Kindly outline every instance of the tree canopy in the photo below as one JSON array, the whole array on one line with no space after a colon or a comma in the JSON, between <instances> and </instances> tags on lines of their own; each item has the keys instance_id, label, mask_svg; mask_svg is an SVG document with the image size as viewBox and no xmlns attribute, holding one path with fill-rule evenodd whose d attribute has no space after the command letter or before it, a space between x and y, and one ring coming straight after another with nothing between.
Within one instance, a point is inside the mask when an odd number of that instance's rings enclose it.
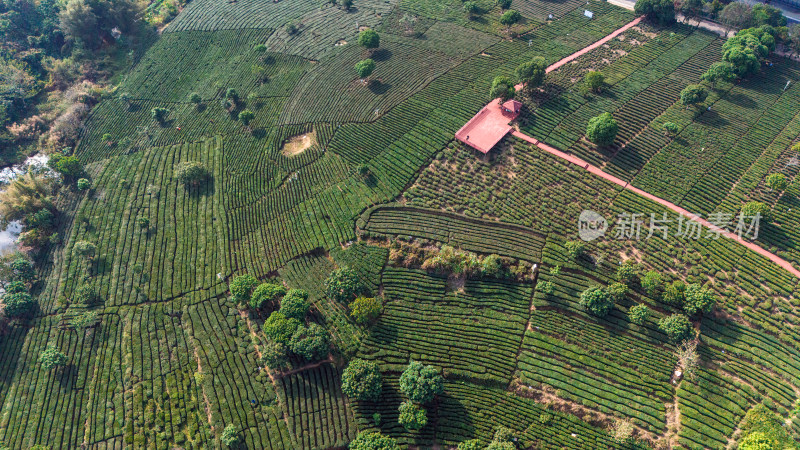
<instances>
[{"instance_id":1,"label":"tree canopy","mask_svg":"<svg viewBox=\"0 0 800 450\"><path fill-rule=\"evenodd\" d=\"M294 318L301 322L304 321L305 317L308 312L311 305L306 291L298 289L290 289L285 295L281 301L279 311L288 318Z\"/></svg>"},{"instance_id":2,"label":"tree canopy","mask_svg":"<svg viewBox=\"0 0 800 450\"><path fill-rule=\"evenodd\" d=\"M282 296L286 294L287 290L283 285L276 283L262 283L255 288L252 292L249 303L250 307L254 309L260 309L269 304L274 304Z\"/></svg>"},{"instance_id":3,"label":"tree canopy","mask_svg":"<svg viewBox=\"0 0 800 450\"><path fill-rule=\"evenodd\" d=\"M673 342L679 342L691 337L693 329L690 321L684 314L673 314L663 318L659 321L658 326L668 337Z\"/></svg>"},{"instance_id":4,"label":"tree canopy","mask_svg":"<svg viewBox=\"0 0 800 450\"><path fill-rule=\"evenodd\" d=\"M325 329L315 323L312 323L307 326L298 326L292 336L289 343L289 347L291 351L307 360L314 360L321 359L328 355L330 349L328 335ZM290 317L288 320L297 320Z\"/></svg>"},{"instance_id":5,"label":"tree canopy","mask_svg":"<svg viewBox=\"0 0 800 450\"><path fill-rule=\"evenodd\" d=\"M777 191L783 191L788 187L789 183L785 175L781 173L774 173L767 176L765 181L767 186L772 190Z\"/></svg>"},{"instance_id":6,"label":"tree canopy","mask_svg":"<svg viewBox=\"0 0 800 450\"><path fill-rule=\"evenodd\" d=\"M522 19L522 15L518 11L509 9L502 14L500 18L500 23L506 26L508 31L510 31L511 26L517 23Z\"/></svg>"},{"instance_id":7,"label":"tree canopy","mask_svg":"<svg viewBox=\"0 0 800 450\"><path fill-rule=\"evenodd\" d=\"M40 355L39 362L43 370L48 371L56 368L65 366L68 360L67 356L62 352L53 344L48 344L45 350Z\"/></svg>"},{"instance_id":8,"label":"tree canopy","mask_svg":"<svg viewBox=\"0 0 800 450\"><path fill-rule=\"evenodd\" d=\"M686 287L684 303L684 310L688 315L692 315L702 313L709 313L713 309L717 302L717 298L711 290L698 284L691 284Z\"/></svg>"},{"instance_id":9,"label":"tree canopy","mask_svg":"<svg viewBox=\"0 0 800 450\"><path fill-rule=\"evenodd\" d=\"M705 101L708 95L708 91L701 85L693 84L694 85L689 85L681 91L680 95L681 103L687 106L692 105L696 105Z\"/></svg>"},{"instance_id":10,"label":"tree canopy","mask_svg":"<svg viewBox=\"0 0 800 450\"><path fill-rule=\"evenodd\" d=\"M360 79L364 79L369 77L374 71L376 67L374 60L370 59L365 59L360 61L355 64L355 69Z\"/></svg>"},{"instance_id":11,"label":"tree canopy","mask_svg":"<svg viewBox=\"0 0 800 450\"><path fill-rule=\"evenodd\" d=\"M377 49L380 45L380 38L377 32L371 29L367 29L360 32L357 41L359 45L367 49Z\"/></svg>"},{"instance_id":12,"label":"tree canopy","mask_svg":"<svg viewBox=\"0 0 800 450\"><path fill-rule=\"evenodd\" d=\"M350 314L357 323L364 325L369 323L376 319L380 314L382 310L382 304L380 300L373 297L365 297L361 296L356 298L349 306L350 310Z\"/></svg>"},{"instance_id":13,"label":"tree canopy","mask_svg":"<svg viewBox=\"0 0 800 450\"><path fill-rule=\"evenodd\" d=\"M771 217L771 211L770 207L766 203L756 201L752 201L745 204L741 207L741 214L746 217L754 217L758 214L762 219L769 220Z\"/></svg>"},{"instance_id":14,"label":"tree canopy","mask_svg":"<svg viewBox=\"0 0 800 450\"><path fill-rule=\"evenodd\" d=\"M398 423L403 426L406 430L413 431L419 430L423 428L427 425L427 413L424 408L410 401L405 401L400 404L399 409Z\"/></svg>"},{"instance_id":15,"label":"tree canopy","mask_svg":"<svg viewBox=\"0 0 800 450\"><path fill-rule=\"evenodd\" d=\"M174 175L178 181L186 186L197 186L207 181L210 177L210 173L204 164L198 161L186 161L180 163L176 166Z\"/></svg>"},{"instance_id":16,"label":"tree canopy","mask_svg":"<svg viewBox=\"0 0 800 450\"><path fill-rule=\"evenodd\" d=\"M382 390L382 376L380 371L376 362L356 358L351 361L342 373L342 392L350 398L356 400L376 400L380 397Z\"/></svg>"},{"instance_id":17,"label":"tree canopy","mask_svg":"<svg viewBox=\"0 0 800 450\"><path fill-rule=\"evenodd\" d=\"M639 325L643 325L651 315L651 309L646 305L642 304L638 304L633 306L629 309L628 316L632 323Z\"/></svg>"},{"instance_id":18,"label":"tree canopy","mask_svg":"<svg viewBox=\"0 0 800 450\"><path fill-rule=\"evenodd\" d=\"M249 304L253 290L259 285L258 280L253 276L249 274L243 274L245 275L236 276L230 284L229 289L232 295L233 301L238 305L244 305Z\"/></svg>"},{"instance_id":19,"label":"tree canopy","mask_svg":"<svg viewBox=\"0 0 800 450\"><path fill-rule=\"evenodd\" d=\"M360 293L364 292L364 287L357 275L356 272L348 268L340 268L331 272L331 273L324 283L326 291L326 295L331 299L340 302L344 302L348 301Z\"/></svg>"},{"instance_id":20,"label":"tree canopy","mask_svg":"<svg viewBox=\"0 0 800 450\"><path fill-rule=\"evenodd\" d=\"M430 365L426 366L419 362L415 361L411 361L406 369L399 378L400 389L411 401L422 404L428 403L437 395L442 394L444 387L444 379L436 368Z\"/></svg>"},{"instance_id":21,"label":"tree canopy","mask_svg":"<svg viewBox=\"0 0 800 450\"><path fill-rule=\"evenodd\" d=\"M490 96L493 98L499 98L503 101L514 97L515 93L515 89L514 84L511 79L505 76L498 76L493 79L492 84L490 90Z\"/></svg>"},{"instance_id":22,"label":"tree canopy","mask_svg":"<svg viewBox=\"0 0 800 450\"><path fill-rule=\"evenodd\" d=\"M597 71L588 71L584 77L583 82L587 89L593 92L600 92L605 84L604 76L601 72Z\"/></svg>"},{"instance_id":23,"label":"tree canopy","mask_svg":"<svg viewBox=\"0 0 800 450\"><path fill-rule=\"evenodd\" d=\"M540 86L544 81L546 69L546 62L544 58L538 55L531 60L523 63L518 66L515 71L515 75L520 82L523 83L526 89L531 90Z\"/></svg>"},{"instance_id":24,"label":"tree canopy","mask_svg":"<svg viewBox=\"0 0 800 450\"><path fill-rule=\"evenodd\" d=\"M604 289L599 286L593 286L582 292L580 299L580 305L586 310L595 316L602 317L608 314L613 309L614 303L610 294Z\"/></svg>"},{"instance_id":25,"label":"tree canopy","mask_svg":"<svg viewBox=\"0 0 800 450\"><path fill-rule=\"evenodd\" d=\"M358 433L355 439L350 442L349 446L349 450L400 450L396 440L393 438L385 436L378 432L362 431Z\"/></svg>"},{"instance_id":26,"label":"tree canopy","mask_svg":"<svg viewBox=\"0 0 800 450\"><path fill-rule=\"evenodd\" d=\"M607 112L590 119L587 125L586 134L588 139L599 146L606 146L612 144L618 131L619 127L616 121L610 113Z\"/></svg>"},{"instance_id":27,"label":"tree canopy","mask_svg":"<svg viewBox=\"0 0 800 450\"><path fill-rule=\"evenodd\" d=\"M276 342L281 343L285 345L289 344L295 332L301 324L300 320L293 318L288 318L280 312L276 311L271 314L264 323L263 328L264 333L271 339Z\"/></svg>"},{"instance_id":28,"label":"tree canopy","mask_svg":"<svg viewBox=\"0 0 800 450\"><path fill-rule=\"evenodd\" d=\"M733 82L736 78L736 74L733 65L728 62L717 62L712 64L706 72L702 75L701 79L710 83L715 86L717 82Z\"/></svg>"},{"instance_id":29,"label":"tree canopy","mask_svg":"<svg viewBox=\"0 0 800 450\"><path fill-rule=\"evenodd\" d=\"M646 15L649 20L664 25L675 22L675 8L673 0L637 0L634 7L635 13L638 15Z\"/></svg>"}]
</instances>

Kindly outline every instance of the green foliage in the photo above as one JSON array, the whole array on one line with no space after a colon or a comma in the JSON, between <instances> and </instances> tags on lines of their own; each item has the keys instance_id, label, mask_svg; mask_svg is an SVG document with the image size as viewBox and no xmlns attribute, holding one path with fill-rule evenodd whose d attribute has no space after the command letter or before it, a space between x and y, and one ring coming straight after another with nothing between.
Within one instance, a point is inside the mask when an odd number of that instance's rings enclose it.
<instances>
[{"instance_id":1,"label":"green foliage","mask_svg":"<svg viewBox=\"0 0 800 450\"><path fill-rule=\"evenodd\" d=\"M375 71L376 65L373 59L365 59L360 61L355 64L355 69L359 77L359 78L363 79L367 78Z\"/></svg>"},{"instance_id":2,"label":"green foliage","mask_svg":"<svg viewBox=\"0 0 800 450\"><path fill-rule=\"evenodd\" d=\"M203 163L198 161L186 161L180 163L176 166L174 175L178 180L180 182L186 186L197 186L207 181L210 177L210 173Z\"/></svg>"},{"instance_id":3,"label":"green foliage","mask_svg":"<svg viewBox=\"0 0 800 450\"><path fill-rule=\"evenodd\" d=\"M240 98L237 90L236 89L231 87L232 88L227 88L225 95L225 99L229 100L235 103L238 102L239 98Z\"/></svg>"},{"instance_id":4,"label":"green foliage","mask_svg":"<svg viewBox=\"0 0 800 450\"><path fill-rule=\"evenodd\" d=\"M456 450L482 450L482 446L480 444L480 440L475 439L464 441L459 443Z\"/></svg>"},{"instance_id":5,"label":"green foliage","mask_svg":"<svg viewBox=\"0 0 800 450\"><path fill-rule=\"evenodd\" d=\"M759 449L763 448L780 450L797 448L791 436L784 426L783 422L779 416L768 408L765 404L761 403L753 407L746 413L741 425L742 439L739 445L739 449ZM765 444L770 446L764 447Z\"/></svg>"},{"instance_id":6,"label":"green foliage","mask_svg":"<svg viewBox=\"0 0 800 450\"><path fill-rule=\"evenodd\" d=\"M473 1L465 1L463 4L463 8L464 10L467 14L470 19L477 13L478 13L480 9L477 3Z\"/></svg>"},{"instance_id":7,"label":"green foliage","mask_svg":"<svg viewBox=\"0 0 800 450\"><path fill-rule=\"evenodd\" d=\"M699 104L705 101L708 95L708 91L701 85L693 84L694 85L689 85L681 91L680 95L681 103L686 106Z\"/></svg>"},{"instance_id":8,"label":"green foliage","mask_svg":"<svg viewBox=\"0 0 800 450\"><path fill-rule=\"evenodd\" d=\"M665 122L662 127L666 134L670 136L674 136L678 134L679 130L679 129L678 125L672 122Z\"/></svg>"},{"instance_id":9,"label":"green foliage","mask_svg":"<svg viewBox=\"0 0 800 450\"><path fill-rule=\"evenodd\" d=\"M285 368L289 365L288 356L288 349L285 344L271 340L269 340L261 347L261 356L260 363L273 370L281 370Z\"/></svg>"},{"instance_id":10,"label":"green foliage","mask_svg":"<svg viewBox=\"0 0 800 450\"><path fill-rule=\"evenodd\" d=\"M81 178L77 180L76 186L79 191L84 191L88 190L91 186L91 182L87 179L85 178Z\"/></svg>"},{"instance_id":11,"label":"green foliage","mask_svg":"<svg viewBox=\"0 0 800 450\"><path fill-rule=\"evenodd\" d=\"M476 254L459 250L445 244L438 252L432 252L428 258L422 263L422 268L426 270L431 270L443 274L450 274L470 276L478 274L483 269L480 258Z\"/></svg>"},{"instance_id":12,"label":"green foliage","mask_svg":"<svg viewBox=\"0 0 800 450\"><path fill-rule=\"evenodd\" d=\"M630 260L627 260L622 262L619 266L616 272L616 276L617 280L627 285L631 285L637 280L639 273L639 269L637 265Z\"/></svg>"},{"instance_id":13,"label":"green foliage","mask_svg":"<svg viewBox=\"0 0 800 450\"><path fill-rule=\"evenodd\" d=\"M547 281L540 281L537 285L537 289L547 295L552 295L555 290L555 287L553 282L549 280Z\"/></svg>"},{"instance_id":14,"label":"green foliage","mask_svg":"<svg viewBox=\"0 0 800 450\"><path fill-rule=\"evenodd\" d=\"M514 431L506 426L501 426L496 429L493 439L493 442L513 442L514 438Z\"/></svg>"},{"instance_id":15,"label":"green foliage","mask_svg":"<svg viewBox=\"0 0 800 450\"><path fill-rule=\"evenodd\" d=\"M769 206L764 203L756 201L752 201L747 203L742 206L740 211L743 216L748 217L754 217L758 214L762 218L766 220L771 220L771 210Z\"/></svg>"},{"instance_id":16,"label":"green foliage","mask_svg":"<svg viewBox=\"0 0 800 450\"><path fill-rule=\"evenodd\" d=\"M139 228L146 230L150 227L150 219L147 217L140 217L136 219L136 222Z\"/></svg>"},{"instance_id":17,"label":"green foliage","mask_svg":"<svg viewBox=\"0 0 800 450\"><path fill-rule=\"evenodd\" d=\"M634 10L637 15L646 15L648 19L655 22L663 25L673 23L675 22L675 7L672 0L637 0L635 4Z\"/></svg>"},{"instance_id":18,"label":"green foliage","mask_svg":"<svg viewBox=\"0 0 800 450\"><path fill-rule=\"evenodd\" d=\"M784 191L788 186L788 181L785 175L780 173L774 173L766 176L766 184L771 190L778 191Z\"/></svg>"},{"instance_id":19,"label":"green foliage","mask_svg":"<svg viewBox=\"0 0 800 450\"><path fill-rule=\"evenodd\" d=\"M502 442L492 441L486 448L486 450L515 450L518 448L511 442Z\"/></svg>"},{"instance_id":20,"label":"green foliage","mask_svg":"<svg viewBox=\"0 0 800 450\"><path fill-rule=\"evenodd\" d=\"M770 27L761 27L742 30L735 36L729 38L723 45L723 61L730 64L737 76L743 77L757 73L760 69L760 63L761 59L766 58L770 52L775 49L775 43L774 30Z\"/></svg>"},{"instance_id":21,"label":"green foliage","mask_svg":"<svg viewBox=\"0 0 800 450\"><path fill-rule=\"evenodd\" d=\"M70 319L70 324L74 329L79 330L85 329L93 325L96 321L98 316L98 312L93 310L94 311L86 311L82 313L77 314Z\"/></svg>"},{"instance_id":22,"label":"green foliage","mask_svg":"<svg viewBox=\"0 0 800 450\"><path fill-rule=\"evenodd\" d=\"M684 305L684 310L688 315L692 315L700 313L706 314L712 311L717 302L717 298L711 290L697 284L691 284L686 287Z\"/></svg>"},{"instance_id":23,"label":"green foliage","mask_svg":"<svg viewBox=\"0 0 800 450\"><path fill-rule=\"evenodd\" d=\"M250 123L255 117L255 115L251 110L247 109L243 109L238 115L239 120L240 120L244 126L248 127Z\"/></svg>"},{"instance_id":24,"label":"green foliage","mask_svg":"<svg viewBox=\"0 0 800 450\"><path fill-rule=\"evenodd\" d=\"M280 307L279 311L288 318L294 318L301 322L303 322L310 307L310 303L308 299L308 294L306 291L298 289L291 289L286 294L281 301Z\"/></svg>"},{"instance_id":25,"label":"green foliage","mask_svg":"<svg viewBox=\"0 0 800 450\"><path fill-rule=\"evenodd\" d=\"M598 71L588 71L584 77L583 82L587 89L593 92L600 92L605 84L605 80L603 74Z\"/></svg>"},{"instance_id":26,"label":"green foliage","mask_svg":"<svg viewBox=\"0 0 800 450\"><path fill-rule=\"evenodd\" d=\"M427 404L437 395L442 394L444 387L444 380L438 370L432 366L425 366L421 363L416 361L411 361L406 369L399 378L400 389L411 401L422 404Z\"/></svg>"},{"instance_id":27,"label":"green foliage","mask_svg":"<svg viewBox=\"0 0 800 450\"><path fill-rule=\"evenodd\" d=\"M733 82L736 78L736 74L734 68L734 66L727 62L716 62L710 66L710 68L702 75L701 80L709 82L713 85L720 81L725 82Z\"/></svg>"},{"instance_id":28,"label":"green foliage","mask_svg":"<svg viewBox=\"0 0 800 450\"><path fill-rule=\"evenodd\" d=\"M622 301L625 297L629 289L627 285L619 282L616 282L609 285L605 288L606 293L609 295L613 302L618 302Z\"/></svg>"},{"instance_id":29,"label":"green foliage","mask_svg":"<svg viewBox=\"0 0 800 450\"><path fill-rule=\"evenodd\" d=\"M377 49L380 45L380 38L377 32L371 29L367 29L360 32L357 41L359 45L367 49Z\"/></svg>"},{"instance_id":30,"label":"green foliage","mask_svg":"<svg viewBox=\"0 0 800 450\"><path fill-rule=\"evenodd\" d=\"M356 358L351 361L342 373L342 392L351 399L356 400L368 400L375 401L379 399L382 391L382 375L376 362Z\"/></svg>"},{"instance_id":31,"label":"green foliage","mask_svg":"<svg viewBox=\"0 0 800 450\"><path fill-rule=\"evenodd\" d=\"M640 277L640 284L648 296L654 299L659 299L664 290L664 283L662 275L658 272L654 270L650 270Z\"/></svg>"},{"instance_id":32,"label":"green foliage","mask_svg":"<svg viewBox=\"0 0 800 450\"><path fill-rule=\"evenodd\" d=\"M72 180L79 178L85 173L83 165L77 157L73 155L69 156L65 156L55 152L50 158L47 163L50 168L56 172L64 176L65 179Z\"/></svg>"},{"instance_id":33,"label":"green foliage","mask_svg":"<svg viewBox=\"0 0 800 450\"><path fill-rule=\"evenodd\" d=\"M514 97L515 93L514 83L511 80L511 79L505 76L498 76L493 79L492 84L490 90L490 96L493 98L499 98L503 101Z\"/></svg>"},{"instance_id":34,"label":"green foliage","mask_svg":"<svg viewBox=\"0 0 800 450\"><path fill-rule=\"evenodd\" d=\"M289 343L289 347L292 352L308 360L317 360L326 357L330 351L328 334L326 330L315 323L312 323L307 326L298 326L296 330L293 334ZM289 318L290 321L295 319Z\"/></svg>"},{"instance_id":35,"label":"green foliage","mask_svg":"<svg viewBox=\"0 0 800 450\"><path fill-rule=\"evenodd\" d=\"M78 40L86 47L92 49L96 48L108 41L103 37L110 37L113 28L117 28L124 34L133 33L139 9L136 3L126 0L105 1L99 2L88 0L72 0L65 3L58 16L61 30L67 35Z\"/></svg>"},{"instance_id":36,"label":"green foliage","mask_svg":"<svg viewBox=\"0 0 800 450\"><path fill-rule=\"evenodd\" d=\"M509 31L510 27L519 22L522 18L521 14L515 10L507 10L501 15L500 19L500 23L506 26Z\"/></svg>"},{"instance_id":37,"label":"green foliage","mask_svg":"<svg viewBox=\"0 0 800 450\"><path fill-rule=\"evenodd\" d=\"M577 260L583 256L585 251L585 244L581 241L567 241L564 245L565 251L566 249L568 259L573 260Z\"/></svg>"},{"instance_id":38,"label":"green foliage","mask_svg":"<svg viewBox=\"0 0 800 450\"><path fill-rule=\"evenodd\" d=\"M613 308L614 304L612 296L604 289L598 286L593 286L582 292L580 299L580 305L586 310L595 316L602 317L608 314Z\"/></svg>"},{"instance_id":39,"label":"green foliage","mask_svg":"<svg viewBox=\"0 0 800 450\"><path fill-rule=\"evenodd\" d=\"M673 314L661 319L658 324L659 328L666 334L671 341L675 343L680 342L691 337L693 330L691 323L686 315L680 314Z\"/></svg>"},{"instance_id":40,"label":"green foliage","mask_svg":"<svg viewBox=\"0 0 800 450\"><path fill-rule=\"evenodd\" d=\"M85 240L81 240L76 242L73 247L73 253L77 256L87 259L92 259L96 254L97 250L97 246L93 243Z\"/></svg>"},{"instance_id":41,"label":"green foliage","mask_svg":"<svg viewBox=\"0 0 800 450\"><path fill-rule=\"evenodd\" d=\"M263 326L263 331L268 337L274 341L288 346L295 332L301 324L301 322L294 318L288 318L280 312L277 311L272 313L265 322Z\"/></svg>"},{"instance_id":42,"label":"green foliage","mask_svg":"<svg viewBox=\"0 0 800 450\"><path fill-rule=\"evenodd\" d=\"M410 401L405 401L400 404L399 409L398 423L404 427L407 431L415 431L424 428L427 423L427 413L425 409L418 405Z\"/></svg>"},{"instance_id":43,"label":"green foliage","mask_svg":"<svg viewBox=\"0 0 800 450\"><path fill-rule=\"evenodd\" d=\"M227 446L232 447L236 445L240 442L241 437L237 428L232 424L228 424L224 429L221 435L220 440L222 444Z\"/></svg>"},{"instance_id":44,"label":"green foliage","mask_svg":"<svg viewBox=\"0 0 800 450\"><path fill-rule=\"evenodd\" d=\"M62 367L66 365L68 360L67 356L63 353L53 344L48 344L45 350L40 355L39 362L43 370L48 371L53 370L51 369Z\"/></svg>"},{"instance_id":45,"label":"green foliage","mask_svg":"<svg viewBox=\"0 0 800 450\"><path fill-rule=\"evenodd\" d=\"M193 92L189 95L189 101L193 103L198 104L202 102L202 98L199 93Z\"/></svg>"},{"instance_id":46,"label":"green foliage","mask_svg":"<svg viewBox=\"0 0 800 450\"><path fill-rule=\"evenodd\" d=\"M167 116L169 114L169 110L163 107L155 107L151 109L151 115L154 120L162 125L164 123Z\"/></svg>"},{"instance_id":47,"label":"green foliage","mask_svg":"<svg viewBox=\"0 0 800 450\"><path fill-rule=\"evenodd\" d=\"M501 9L502 10L506 10L510 8L512 4L512 0L497 0L497 4Z\"/></svg>"},{"instance_id":48,"label":"green foliage","mask_svg":"<svg viewBox=\"0 0 800 450\"><path fill-rule=\"evenodd\" d=\"M686 286L685 283L679 280L677 280L672 283L666 287L663 298L663 301L668 304L674 306L682 306L684 303Z\"/></svg>"},{"instance_id":49,"label":"green foliage","mask_svg":"<svg viewBox=\"0 0 800 450\"><path fill-rule=\"evenodd\" d=\"M11 272L11 279L14 281L19 281L27 283L32 281L36 275L35 269L33 263L29 260L23 257L14 258L9 265Z\"/></svg>"},{"instance_id":50,"label":"green foliage","mask_svg":"<svg viewBox=\"0 0 800 450\"><path fill-rule=\"evenodd\" d=\"M245 275L236 276L230 284L229 289L231 293L233 301L238 305L245 305L249 303L253 291L259 284L258 280L253 276L249 274L243 274Z\"/></svg>"},{"instance_id":51,"label":"green foliage","mask_svg":"<svg viewBox=\"0 0 800 450\"><path fill-rule=\"evenodd\" d=\"M376 298L370 297L358 297L349 305L351 317L358 323L362 325L368 324L377 318L380 314L382 310L382 302Z\"/></svg>"},{"instance_id":52,"label":"green foliage","mask_svg":"<svg viewBox=\"0 0 800 450\"><path fill-rule=\"evenodd\" d=\"M774 27L782 27L787 24L787 20L784 16L781 10L769 5L757 3L752 6L752 13L754 25L759 26L768 25Z\"/></svg>"},{"instance_id":53,"label":"green foliage","mask_svg":"<svg viewBox=\"0 0 800 450\"><path fill-rule=\"evenodd\" d=\"M346 302L359 294L364 292L365 288L355 272L351 269L347 268L342 268L332 271L324 283L327 297L338 302Z\"/></svg>"},{"instance_id":54,"label":"green foliage","mask_svg":"<svg viewBox=\"0 0 800 450\"><path fill-rule=\"evenodd\" d=\"M598 116L591 118L587 124L586 135L589 140L599 146L607 146L613 143L619 128L618 124L611 114L606 112Z\"/></svg>"},{"instance_id":55,"label":"green foliage","mask_svg":"<svg viewBox=\"0 0 800 450\"><path fill-rule=\"evenodd\" d=\"M537 56L530 60L519 65L515 70L515 74L520 83L524 83L526 89L531 90L540 86L543 82L545 77L547 64L544 58L540 56Z\"/></svg>"},{"instance_id":56,"label":"green foliage","mask_svg":"<svg viewBox=\"0 0 800 450\"><path fill-rule=\"evenodd\" d=\"M641 304L637 304L629 309L628 315L631 322L639 325L643 325L651 315L652 313L650 309L647 305Z\"/></svg>"},{"instance_id":57,"label":"green foliage","mask_svg":"<svg viewBox=\"0 0 800 450\"><path fill-rule=\"evenodd\" d=\"M348 448L351 450L400 450L396 440L393 438L385 436L378 432L360 431L353 441L351 441Z\"/></svg>"},{"instance_id":58,"label":"green foliage","mask_svg":"<svg viewBox=\"0 0 800 450\"><path fill-rule=\"evenodd\" d=\"M741 450L779 450L781 447L777 447L775 441L767 437L764 433L759 432L755 432L746 436L739 444L738 449Z\"/></svg>"},{"instance_id":59,"label":"green foliage","mask_svg":"<svg viewBox=\"0 0 800 450\"><path fill-rule=\"evenodd\" d=\"M13 281L5 286L5 294L13 294L23 292L29 292L26 286L23 282L19 281Z\"/></svg>"},{"instance_id":60,"label":"green foliage","mask_svg":"<svg viewBox=\"0 0 800 450\"><path fill-rule=\"evenodd\" d=\"M257 310L262 308L267 305L275 305L277 300L287 293L286 289L283 285L276 283L262 283L254 289L251 295L249 303L251 308Z\"/></svg>"}]
</instances>

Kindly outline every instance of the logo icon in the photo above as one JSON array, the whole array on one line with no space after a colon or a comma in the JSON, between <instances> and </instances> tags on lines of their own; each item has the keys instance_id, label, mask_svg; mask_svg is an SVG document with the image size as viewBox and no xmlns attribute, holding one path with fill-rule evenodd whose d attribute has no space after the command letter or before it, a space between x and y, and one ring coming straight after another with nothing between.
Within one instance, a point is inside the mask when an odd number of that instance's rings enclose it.
<instances>
[{"instance_id":1,"label":"logo icon","mask_svg":"<svg viewBox=\"0 0 800 450\"><path fill-rule=\"evenodd\" d=\"M592 241L605 235L608 228L608 224L605 218L600 214L591 210L584 210L579 214L578 229L578 233L581 240L586 241Z\"/></svg>"}]
</instances>

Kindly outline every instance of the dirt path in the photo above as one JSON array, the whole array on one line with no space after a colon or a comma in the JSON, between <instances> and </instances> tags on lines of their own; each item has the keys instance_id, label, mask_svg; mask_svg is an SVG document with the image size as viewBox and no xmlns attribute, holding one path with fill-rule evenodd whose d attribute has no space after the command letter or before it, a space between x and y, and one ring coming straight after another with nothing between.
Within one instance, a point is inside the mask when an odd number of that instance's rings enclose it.
<instances>
[{"instance_id":1,"label":"dirt path","mask_svg":"<svg viewBox=\"0 0 800 450\"><path fill-rule=\"evenodd\" d=\"M718 227L702 218L696 217L688 211L672 203L633 186L626 182L614 176L609 174L579 158L556 149L518 131L514 131L512 135L524 140L553 155L583 168L593 174L668 208L677 213L693 219L709 229L720 233L720 235L731 239L775 263L796 277L800 278L800 271L793 266L788 261L783 259L752 242L745 241L736 234Z\"/></svg>"}]
</instances>

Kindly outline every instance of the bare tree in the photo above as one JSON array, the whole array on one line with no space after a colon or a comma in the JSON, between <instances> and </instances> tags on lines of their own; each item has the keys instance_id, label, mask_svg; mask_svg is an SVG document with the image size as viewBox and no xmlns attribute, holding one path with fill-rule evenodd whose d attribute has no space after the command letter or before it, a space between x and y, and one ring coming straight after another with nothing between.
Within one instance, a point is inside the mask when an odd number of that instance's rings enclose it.
<instances>
[{"instance_id":1,"label":"bare tree","mask_svg":"<svg viewBox=\"0 0 800 450\"><path fill-rule=\"evenodd\" d=\"M684 376L692 380L696 380L696 372L699 362L699 356L697 353L697 341L695 340L683 342L677 352L678 364L679 368Z\"/></svg>"}]
</instances>

